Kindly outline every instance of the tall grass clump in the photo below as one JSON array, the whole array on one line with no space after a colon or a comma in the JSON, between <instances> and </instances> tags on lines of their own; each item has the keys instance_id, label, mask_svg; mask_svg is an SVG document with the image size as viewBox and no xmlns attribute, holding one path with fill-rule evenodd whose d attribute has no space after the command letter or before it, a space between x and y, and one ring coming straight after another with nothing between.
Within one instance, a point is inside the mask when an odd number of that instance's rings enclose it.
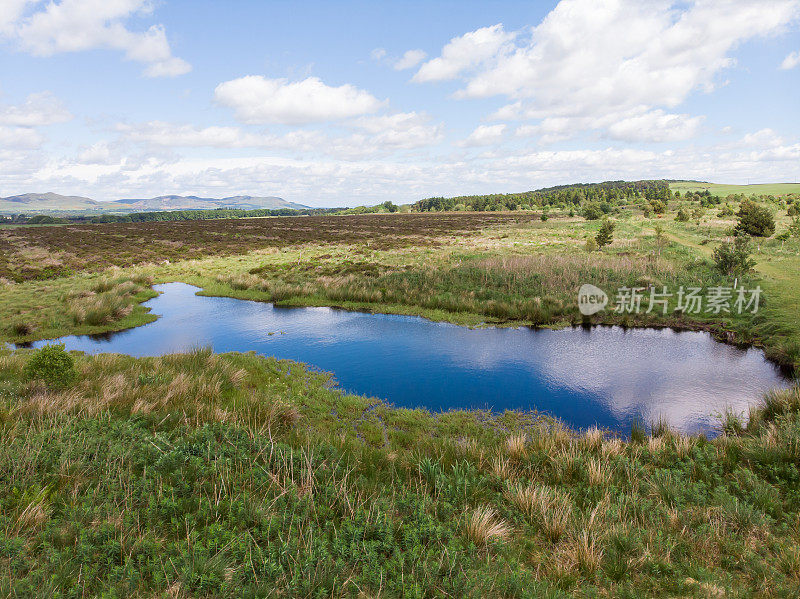
<instances>
[{"instance_id":1,"label":"tall grass clump","mask_svg":"<svg viewBox=\"0 0 800 599\"><path fill-rule=\"evenodd\" d=\"M490 544L504 541L508 539L512 531L511 526L499 517L495 509L490 506L483 506L474 509L467 515L465 527L467 536L471 542L478 546L485 546Z\"/></svg>"},{"instance_id":2,"label":"tall grass clump","mask_svg":"<svg viewBox=\"0 0 800 599\"><path fill-rule=\"evenodd\" d=\"M103 278L93 285L90 290L82 290L68 294L65 299L69 313L76 325L87 325L96 326L108 324L130 315L137 301L137 297L152 284L152 278L144 275L138 275L121 279Z\"/></svg>"},{"instance_id":3,"label":"tall grass clump","mask_svg":"<svg viewBox=\"0 0 800 599\"><path fill-rule=\"evenodd\" d=\"M791 388L782 390L774 390L767 393L764 398L763 405L756 409L751 411L748 422L748 429L756 430L763 425L774 422L781 416L800 413L800 385L796 385Z\"/></svg>"}]
</instances>

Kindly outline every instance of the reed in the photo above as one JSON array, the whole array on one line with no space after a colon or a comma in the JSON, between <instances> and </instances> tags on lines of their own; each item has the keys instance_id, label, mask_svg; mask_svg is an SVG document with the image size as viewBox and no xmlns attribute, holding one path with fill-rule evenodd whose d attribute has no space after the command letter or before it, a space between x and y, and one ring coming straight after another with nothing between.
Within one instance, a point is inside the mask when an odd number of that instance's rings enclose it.
<instances>
[{"instance_id":1,"label":"reed","mask_svg":"<svg viewBox=\"0 0 800 599\"><path fill-rule=\"evenodd\" d=\"M465 527L467 537L477 546L485 546L494 543L506 541L509 537L512 531L511 525L499 518L495 509L489 506L482 506L475 509L467 515Z\"/></svg>"}]
</instances>

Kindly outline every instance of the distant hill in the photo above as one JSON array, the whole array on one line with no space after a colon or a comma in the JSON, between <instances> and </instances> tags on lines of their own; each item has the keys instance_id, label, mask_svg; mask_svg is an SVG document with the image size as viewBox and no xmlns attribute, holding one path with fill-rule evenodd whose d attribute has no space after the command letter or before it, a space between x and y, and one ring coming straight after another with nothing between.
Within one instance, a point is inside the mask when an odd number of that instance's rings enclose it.
<instances>
[{"instance_id":1,"label":"distant hill","mask_svg":"<svg viewBox=\"0 0 800 599\"><path fill-rule=\"evenodd\" d=\"M143 211L228 208L247 209L279 209L284 208L302 210L310 207L286 201L280 197L270 196L261 197L253 196L233 196L219 199L188 196L167 195L148 199L124 199L115 201L116 209Z\"/></svg>"},{"instance_id":2,"label":"distant hill","mask_svg":"<svg viewBox=\"0 0 800 599\"><path fill-rule=\"evenodd\" d=\"M310 207L290 202L276 196L235 196L218 199L189 196L166 195L148 199L125 199L108 202L101 202L78 196L66 196L54 193L27 193L24 194L0 198L0 213L7 214L60 213L82 213L86 212L101 213L113 212L120 213L150 211L182 210L228 208L245 209L279 209L284 208L302 210Z\"/></svg>"},{"instance_id":3,"label":"distant hill","mask_svg":"<svg viewBox=\"0 0 800 599\"><path fill-rule=\"evenodd\" d=\"M0 198L0 213L24 213L50 211L74 211L103 210L104 204L88 198L79 196L68 196L52 193L28 193L24 194Z\"/></svg>"}]
</instances>

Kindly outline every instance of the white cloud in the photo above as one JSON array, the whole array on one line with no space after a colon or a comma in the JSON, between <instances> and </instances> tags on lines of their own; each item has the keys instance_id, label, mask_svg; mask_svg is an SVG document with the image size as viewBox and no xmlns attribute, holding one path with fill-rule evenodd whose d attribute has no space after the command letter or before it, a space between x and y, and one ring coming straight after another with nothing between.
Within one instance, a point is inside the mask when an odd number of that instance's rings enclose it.
<instances>
[{"instance_id":1,"label":"white cloud","mask_svg":"<svg viewBox=\"0 0 800 599\"><path fill-rule=\"evenodd\" d=\"M786 144L785 139L772 129L765 128L758 131L744 135L740 141L735 145L750 148L773 148L782 146Z\"/></svg>"},{"instance_id":2,"label":"white cloud","mask_svg":"<svg viewBox=\"0 0 800 599\"><path fill-rule=\"evenodd\" d=\"M261 145L253 135L250 139L237 127L231 127L215 126L203 128L199 128L192 125L178 125L161 121L152 121L136 125L118 125L117 129L125 135L127 139L136 142L141 142L166 147L251 147Z\"/></svg>"},{"instance_id":3,"label":"white cloud","mask_svg":"<svg viewBox=\"0 0 800 599\"><path fill-rule=\"evenodd\" d=\"M0 35L7 35L13 32L14 27L28 5L32 3L32 0L2 0L2 10L0 10Z\"/></svg>"},{"instance_id":4,"label":"white cloud","mask_svg":"<svg viewBox=\"0 0 800 599\"><path fill-rule=\"evenodd\" d=\"M28 17L22 18L25 6L32 3L12 0L12 18L7 15L0 23L0 31L16 39L23 50L38 56L50 56L58 53L83 51L98 48L116 49L124 52L127 59L147 64L144 75L151 77L174 76L183 74L192 69L185 60L173 56L162 25L154 25L144 32L130 31L123 22L131 17L152 13L152 3L148 0L67 0L49 2L43 10L38 10Z\"/></svg>"},{"instance_id":5,"label":"white cloud","mask_svg":"<svg viewBox=\"0 0 800 599\"><path fill-rule=\"evenodd\" d=\"M653 143L682 141L693 138L706 117L668 113L661 109L649 110L645 107L639 106L621 113L610 113L600 116L572 117L550 117L542 119L535 125L523 125L517 128L515 134L520 137L531 137L538 136L540 144L548 144L569 139L585 131L600 131L605 138L629 142L648 142ZM493 116L504 116L508 118L520 118L520 113L513 112L507 107Z\"/></svg>"},{"instance_id":6,"label":"white cloud","mask_svg":"<svg viewBox=\"0 0 800 599\"><path fill-rule=\"evenodd\" d=\"M338 120L376 112L384 104L370 93L347 84L336 87L328 86L317 77L310 77L301 81L291 82L285 79L269 79L262 76L248 76L220 83L214 92L216 101L235 110L238 119L246 123L280 123L293 125Z\"/></svg>"},{"instance_id":7,"label":"white cloud","mask_svg":"<svg viewBox=\"0 0 800 599\"><path fill-rule=\"evenodd\" d=\"M394 65L395 70L404 70L413 68L423 61L427 55L423 50L417 49L413 49L405 52L402 57L395 62Z\"/></svg>"},{"instance_id":8,"label":"white cloud","mask_svg":"<svg viewBox=\"0 0 800 599\"><path fill-rule=\"evenodd\" d=\"M607 127L607 136L614 139L632 142L670 142L686 140L694 137L704 118L700 116L693 117L687 114L671 114L658 109L646 113L628 117L613 123Z\"/></svg>"},{"instance_id":9,"label":"white cloud","mask_svg":"<svg viewBox=\"0 0 800 599\"><path fill-rule=\"evenodd\" d=\"M119 161L119 158L106 141L101 141L82 149L79 153L77 158L77 162L83 164L100 164L105 165L114 163Z\"/></svg>"},{"instance_id":10,"label":"white cloud","mask_svg":"<svg viewBox=\"0 0 800 599\"><path fill-rule=\"evenodd\" d=\"M562 117L545 118L535 125L521 125L516 129L515 134L518 137L538 137L539 144L546 145L569 139L582 129L590 126L586 119L578 119Z\"/></svg>"},{"instance_id":11,"label":"white cloud","mask_svg":"<svg viewBox=\"0 0 800 599\"><path fill-rule=\"evenodd\" d=\"M37 188L58 189L62 193L78 193L101 199L161 194L164 189L184 189L211 195L223 189L226 196L241 193L275 194L310 205L351 205L380 202L387 199L404 203L431 196L482 193L535 188L578 181L599 181L612 179L685 178L731 182L790 180L794 176L800 155L800 142L762 149L702 147L660 151L608 148L594 150L518 151L486 157L479 156L465 160L461 154L438 160L362 159L358 160L271 156L188 158L127 160L114 164L81 164L74 161L50 161L44 164L35 155L0 152L0 187L22 189L34 180Z\"/></svg>"},{"instance_id":12,"label":"white cloud","mask_svg":"<svg viewBox=\"0 0 800 599\"><path fill-rule=\"evenodd\" d=\"M444 136L444 126L440 124L430 124L430 116L414 112L377 116L361 117L351 122L353 126L372 136L371 142L382 147L408 149L433 145L441 141Z\"/></svg>"},{"instance_id":13,"label":"white cloud","mask_svg":"<svg viewBox=\"0 0 800 599\"><path fill-rule=\"evenodd\" d=\"M372 50L370 55L373 60L380 61L385 57L387 53L385 49L380 47Z\"/></svg>"},{"instance_id":14,"label":"white cloud","mask_svg":"<svg viewBox=\"0 0 800 599\"><path fill-rule=\"evenodd\" d=\"M602 3L591 0L562 0L522 44L517 44L513 52L504 50L482 62L481 67L469 77L461 95L465 97L483 97L498 95L529 99L539 108L568 115L641 105L677 106L693 89L712 87L719 71L734 64L729 53L736 45L753 37L775 33L797 16L798 0L725 0L718 2L697 1L681 13L676 2L665 0L646 2L630 0Z\"/></svg>"},{"instance_id":15,"label":"white cloud","mask_svg":"<svg viewBox=\"0 0 800 599\"><path fill-rule=\"evenodd\" d=\"M304 154L327 155L349 160L377 154L388 154L396 150L412 149L434 145L443 139L443 124L430 124L430 119L427 115L411 112L389 115L362 117L346 122L347 126L357 132L346 135L336 135L316 130L297 129L278 135L267 132L250 132L239 127L221 126L198 127L187 124L176 124L160 121L153 121L137 124L118 124L117 129L126 141L162 148L252 148L298 152Z\"/></svg>"},{"instance_id":16,"label":"white cloud","mask_svg":"<svg viewBox=\"0 0 800 599\"><path fill-rule=\"evenodd\" d=\"M598 2L594 0L563 0L527 35L505 33L501 24L477 30L454 39L442 48L441 56L424 63L415 76L416 82L460 78L464 83L455 98L507 97L514 101L492 115L499 120L517 118L534 120L560 118L587 119L586 124L593 128L605 127L607 137L637 141L672 141L693 135L702 117L659 111L680 105L694 90L713 90L720 72L736 64L730 53L740 44L755 37L777 34L799 16L799 0L733 0L681 2L669 0ZM476 38L492 40L482 44L475 43Z\"/></svg>"},{"instance_id":17,"label":"white cloud","mask_svg":"<svg viewBox=\"0 0 800 599\"><path fill-rule=\"evenodd\" d=\"M71 120L72 116L60 100L48 92L42 92L29 95L23 104L17 105L0 105L0 124L27 127L41 126L65 122Z\"/></svg>"},{"instance_id":18,"label":"white cloud","mask_svg":"<svg viewBox=\"0 0 800 599\"><path fill-rule=\"evenodd\" d=\"M504 55L515 35L504 31L501 23L490 27L485 27L452 39L442 50L441 56L424 63L413 77L413 81L420 82L427 82L454 79L466 70L498 57Z\"/></svg>"},{"instance_id":19,"label":"white cloud","mask_svg":"<svg viewBox=\"0 0 800 599\"><path fill-rule=\"evenodd\" d=\"M280 136L264 133L253 133L247 132L238 127L220 126L198 127L186 124L181 125L160 121L152 121L135 125L121 124L116 127L127 140L162 147L202 147L225 148L275 148L307 151L313 149L325 141L325 136L318 132L298 130Z\"/></svg>"},{"instance_id":20,"label":"white cloud","mask_svg":"<svg viewBox=\"0 0 800 599\"><path fill-rule=\"evenodd\" d=\"M779 68L786 70L792 69L800 65L800 51L795 51L786 56L782 62Z\"/></svg>"},{"instance_id":21,"label":"white cloud","mask_svg":"<svg viewBox=\"0 0 800 599\"><path fill-rule=\"evenodd\" d=\"M12 127L0 126L0 148L7 149L31 149L39 147L43 141L42 136L34 129L26 127Z\"/></svg>"},{"instance_id":22,"label":"white cloud","mask_svg":"<svg viewBox=\"0 0 800 599\"><path fill-rule=\"evenodd\" d=\"M460 143L464 146L476 146L493 145L499 143L503 139L505 131L507 127L505 124L497 124L495 125L482 125L477 127L466 139Z\"/></svg>"}]
</instances>

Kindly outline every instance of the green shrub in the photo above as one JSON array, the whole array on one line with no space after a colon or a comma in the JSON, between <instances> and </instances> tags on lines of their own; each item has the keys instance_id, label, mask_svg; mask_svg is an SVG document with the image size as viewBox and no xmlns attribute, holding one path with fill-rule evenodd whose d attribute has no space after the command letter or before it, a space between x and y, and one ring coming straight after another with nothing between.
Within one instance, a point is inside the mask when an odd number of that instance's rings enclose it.
<instances>
[{"instance_id":1,"label":"green shrub","mask_svg":"<svg viewBox=\"0 0 800 599\"><path fill-rule=\"evenodd\" d=\"M598 248L601 248L613 242L613 234L615 227L615 223L606 217L603 222L595 238Z\"/></svg>"},{"instance_id":2,"label":"green shrub","mask_svg":"<svg viewBox=\"0 0 800 599\"><path fill-rule=\"evenodd\" d=\"M582 212L583 216L588 220L596 220L601 218L604 213L599 203L595 202L588 202L583 205Z\"/></svg>"},{"instance_id":3,"label":"green shrub","mask_svg":"<svg viewBox=\"0 0 800 599\"><path fill-rule=\"evenodd\" d=\"M792 221L787 232L794 237L800 237L800 215L796 215L798 216L793 217Z\"/></svg>"},{"instance_id":4,"label":"green shrub","mask_svg":"<svg viewBox=\"0 0 800 599\"><path fill-rule=\"evenodd\" d=\"M722 272L729 275L746 273L755 265L755 261L751 259L750 239L747 236L741 235L736 237L732 243L725 243L715 249L713 253L713 257L717 268Z\"/></svg>"},{"instance_id":5,"label":"green shrub","mask_svg":"<svg viewBox=\"0 0 800 599\"><path fill-rule=\"evenodd\" d=\"M46 345L37 351L28 361L24 368L24 374L29 379L38 379L44 381L47 386L52 389L60 389L70 386L77 377L73 357L66 351L63 344Z\"/></svg>"},{"instance_id":6,"label":"green shrub","mask_svg":"<svg viewBox=\"0 0 800 599\"><path fill-rule=\"evenodd\" d=\"M689 213L683 208L680 208L676 216L676 221L683 222L688 222L690 219Z\"/></svg>"},{"instance_id":7,"label":"green shrub","mask_svg":"<svg viewBox=\"0 0 800 599\"><path fill-rule=\"evenodd\" d=\"M773 215L768 209L757 204L749 200L744 200L740 205L740 209L738 213L739 222L736 227L737 230L746 234L759 237L768 237L775 233L775 221Z\"/></svg>"}]
</instances>

